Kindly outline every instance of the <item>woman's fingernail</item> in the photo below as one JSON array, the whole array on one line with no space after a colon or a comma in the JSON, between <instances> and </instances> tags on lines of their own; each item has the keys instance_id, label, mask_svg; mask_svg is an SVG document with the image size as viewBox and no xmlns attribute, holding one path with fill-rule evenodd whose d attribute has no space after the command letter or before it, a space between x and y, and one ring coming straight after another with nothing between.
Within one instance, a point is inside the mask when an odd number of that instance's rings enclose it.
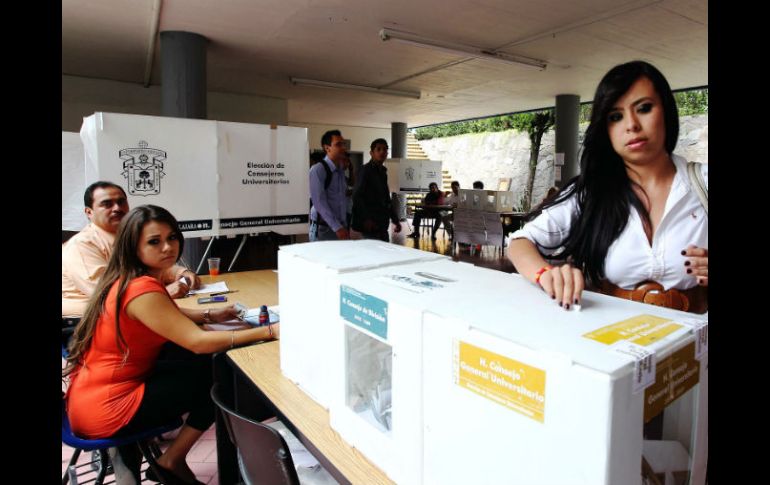
<instances>
[{"instance_id":1,"label":"woman's fingernail","mask_svg":"<svg viewBox=\"0 0 770 485\"><path fill-rule=\"evenodd\" d=\"M555 300L556 299L555 294L551 294L551 298Z\"/></svg>"},{"instance_id":2,"label":"woman's fingernail","mask_svg":"<svg viewBox=\"0 0 770 485\"><path fill-rule=\"evenodd\" d=\"M686 266L690 266L691 262L690 264L690 261L685 261L684 265Z\"/></svg>"},{"instance_id":3,"label":"woman's fingernail","mask_svg":"<svg viewBox=\"0 0 770 485\"><path fill-rule=\"evenodd\" d=\"M682 256L686 255L686 250L682 250L681 253L681 255L684 255Z\"/></svg>"},{"instance_id":4,"label":"woman's fingernail","mask_svg":"<svg viewBox=\"0 0 770 485\"><path fill-rule=\"evenodd\" d=\"M566 310L569 310L570 306L569 302L568 304L567 302L564 306L565 311Z\"/></svg>"},{"instance_id":5,"label":"woman's fingernail","mask_svg":"<svg viewBox=\"0 0 770 485\"><path fill-rule=\"evenodd\" d=\"M692 269L690 268L688 268L686 272L689 274L693 273L692 272Z\"/></svg>"},{"instance_id":6,"label":"woman's fingernail","mask_svg":"<svg viewBox=\"0 0 770 485\"><path fill-rule=\"evenodd\" d=\"M579 301L576 297L574 300L574 304L577 305L579 304Z\"/></svg>"}]
</instances>

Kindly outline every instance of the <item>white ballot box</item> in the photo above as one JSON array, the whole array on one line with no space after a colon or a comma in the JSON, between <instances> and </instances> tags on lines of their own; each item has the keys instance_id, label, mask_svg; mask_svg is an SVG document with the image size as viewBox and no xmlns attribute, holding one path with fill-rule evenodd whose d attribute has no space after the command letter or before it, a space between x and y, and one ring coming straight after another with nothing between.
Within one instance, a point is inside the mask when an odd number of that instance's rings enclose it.
<instances>
[{"instance_id":1,"label":"white ballot box","mask_svg":"<svg viewBox=\"0 0 770 485\"><path fill-rule=\"evenodd\" d=\"M279 296L281 312L280 364L283 374L324 407L328 409L332 398L331 394L332 382L331 364L333 353L342 346L342 326L339 322L339 278L341 274L368 270L413 261L447 259L445 256L373 240L327 241L282 246L278 252Z\"/></svg>"},{"instance_id":2,"label":"white ballot box","mask_svg":"<svg viewBox=\"0 0 770 485\"><path fill-rule=\"evenodd\" d=\"M643 424L665 408L662 440L679 440L691 458L691 484L704 484L707 453L707 407L708 385L707 318L585 291L581 311L565 311L544 295L541 290L519 276L499 273L489 275L492 290L469 286L465 298L451 307L432 308L423 318L423 483L428 484L494 484L505 483L583 485L642 484Z\"/></svg>"},{"instance_id":3,"label":"white ballot box","mask_svg":"<svg viewBox=\"0 0 770 485\"><path fill-rule=\"evenodd\" d=\"M422 321L425 310L438 307L450 310L463 300L468 287L473 286L490 289L488 275L492 270L477 268L471 264L440 260L407 263L368 271L340 275L338 318L344 329L344 350L329 357L336 360L334 373L343 377L333 382L335 395L345 398L333 400L330 410L330 424L342 437L398 483L420 483L422 472L423 405L422 400Z\"/></svg>"}]
</instances>

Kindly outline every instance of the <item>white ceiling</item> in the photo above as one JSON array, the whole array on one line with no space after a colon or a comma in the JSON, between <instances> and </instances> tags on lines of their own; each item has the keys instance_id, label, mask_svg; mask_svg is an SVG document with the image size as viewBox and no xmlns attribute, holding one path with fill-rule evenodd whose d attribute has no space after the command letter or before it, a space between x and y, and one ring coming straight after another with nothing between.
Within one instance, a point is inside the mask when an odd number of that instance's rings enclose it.
<instances>
[{"instance_id":1,"label":"white ceiling","mask_svg":"<svg viewBox=\"0 0 770 485\"><path fill-rule=\"evenodd\" d=\"M649 60L663 72L674 89L708 85L708 0L161 0L158 31L177 30L197 33L209 39L207 66L209 91L260 95L288 99L290 122L389 127L394 120L416 126L550 106L558 94L579 94L582 101L589 101L601 76L613 65L635 59ZM143 84L152 33L154 0L62 0L62 74ZM393 41L381 42L378 32L383 27L412 32L434 39L477 46L544 60L549 64L545 71L479 59L472 59ZM422 93L419 100L374 93L292 85L290 77L306 78ZM151 85L161 85L160 46L156 39L151 72Z\"/></svg>"}]
</instances>

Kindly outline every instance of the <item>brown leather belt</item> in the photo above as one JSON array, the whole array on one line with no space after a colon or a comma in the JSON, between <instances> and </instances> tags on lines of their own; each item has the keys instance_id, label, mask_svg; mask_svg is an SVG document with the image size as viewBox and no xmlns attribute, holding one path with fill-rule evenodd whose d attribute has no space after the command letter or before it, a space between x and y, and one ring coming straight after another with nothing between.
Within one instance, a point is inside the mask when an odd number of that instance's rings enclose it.
<instances>
[{"instance_id":1,"label":"brown leather belt","mask_svg":"<svg viewBox=\"0 0 770 485\"><path fill-rule=\"evenodd\" d=\"M601 293L625 299L695 313L705 313L708 309L708 288L699 286L684 290L671 289L665 290L658 282L647 281L640 283L634 290L625 290L604 280L598 289Z\"/></svg>"}]
</instances>

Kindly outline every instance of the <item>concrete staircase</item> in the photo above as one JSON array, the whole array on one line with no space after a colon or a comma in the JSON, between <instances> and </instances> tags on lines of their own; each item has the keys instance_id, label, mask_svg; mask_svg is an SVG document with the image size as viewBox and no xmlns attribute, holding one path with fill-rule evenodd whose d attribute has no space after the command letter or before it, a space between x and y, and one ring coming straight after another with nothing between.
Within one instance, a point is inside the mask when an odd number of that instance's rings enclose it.
<instances>
[{"instance_id":1,"label":"concrete staircase","mask_svg":"<svg viewBox=\"0 0 770 485\"><path fill-rule=\"evenodd\" d=\"M410 159L428 160L429 158L422 149L422 148L413 133L407 132L406 138L407 146L407 158Z\"/></svg>"}]
</instances>

